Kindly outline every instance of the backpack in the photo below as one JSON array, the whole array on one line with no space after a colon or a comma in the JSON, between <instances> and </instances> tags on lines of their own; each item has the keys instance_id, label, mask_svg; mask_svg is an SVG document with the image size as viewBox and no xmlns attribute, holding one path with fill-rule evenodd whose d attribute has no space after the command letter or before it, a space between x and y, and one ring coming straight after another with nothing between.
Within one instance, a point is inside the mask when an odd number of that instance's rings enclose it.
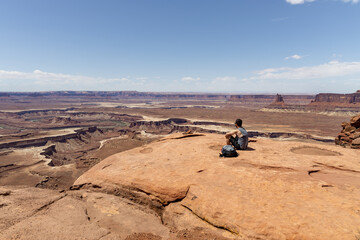
<instances>
[{"instance_id":1,"label":"backpack","mask_svg":"<svg viewBox=\"0 0 360 240\"><path fill-rule=\"evenodd\" d=\"M232 145L227 145L223 146L223 147L221 151L221 154L218 156L223 157L237 157L238 155L238 154L235 149Z\"/></svg>"}]
</instances>

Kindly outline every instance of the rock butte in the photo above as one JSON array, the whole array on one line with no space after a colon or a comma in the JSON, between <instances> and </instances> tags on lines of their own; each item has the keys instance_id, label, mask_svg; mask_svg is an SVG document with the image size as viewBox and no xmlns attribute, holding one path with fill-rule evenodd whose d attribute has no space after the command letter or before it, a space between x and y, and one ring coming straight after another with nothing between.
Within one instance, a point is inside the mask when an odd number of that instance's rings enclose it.
<instances>
[{"instance_id":1,"label":"rock butte","mask_svg":"<svg viewBox=\"0 0 360 240\"><path fill-rule=\"evenodd\" d=\"M151 209L158 214L165 226L181 228L194 228L202 222L207 228L228 238L243 239L356 239L360 224L360 166L358 151L329 145L262 139L250 143L250 150L241 151L238 158L219 158L218 154L224 141L224 136L215 134L193 135L176 134L148 145L110 156L81 176L74 184L74 189L82 188L125 197ZM184 217L186 214L195 215L196 218Z\"/></svg>"}]
</instances>

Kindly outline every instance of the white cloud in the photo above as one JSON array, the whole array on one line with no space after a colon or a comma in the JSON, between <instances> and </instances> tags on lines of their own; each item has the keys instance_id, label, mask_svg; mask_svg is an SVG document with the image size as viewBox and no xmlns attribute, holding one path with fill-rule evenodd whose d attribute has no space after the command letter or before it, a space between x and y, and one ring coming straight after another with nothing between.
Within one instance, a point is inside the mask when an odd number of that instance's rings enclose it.
<instances>
[{"instance_id":1,"label":"white cloud","mask_svg":"<svg viewBox=\"0 0 360 240\"><path fill-rule=\"evenodd\" d=\"M183 77L181 80L184 82L191 82L198 81L201 79L199 77L195 78L191 77Z\"/></svg>"},{"instance_id":2,"label":"white cloud","mask_svg":"<svg viewBox=\"0 0 360 240\"><path fill-rule=\"evenodd\" d=\"M291 56L285 57L285 60L293 59L298 60L304 57L296 54Z\"/></svg>"},{"instance_id":3,"label":"white cloud","mask_svg":"<svg viewBox=\"0 0 360 240\"><path fill-rule=\"evenodd\" d=\"M327 63L315 66L302 67L298 68L289 68L285 67L264 69L255 73L255 76L248 78L242 79L247 81L250 80L282 79L285 80L316 79L338 77L356 74L360 74L360 62L344 62L332 61Z\"/></svg>"},{"instance_id":4,"label":"white cloud","mask_svg":"<svg viewBox=\"0 0 360 240\"><path fill-rule=\"evenodd\" d=\"M304 4L306 2L312 2L316 0L286 0L286 2L287 2L294 5L297 4Z\"/></svg>"}]
</instances>

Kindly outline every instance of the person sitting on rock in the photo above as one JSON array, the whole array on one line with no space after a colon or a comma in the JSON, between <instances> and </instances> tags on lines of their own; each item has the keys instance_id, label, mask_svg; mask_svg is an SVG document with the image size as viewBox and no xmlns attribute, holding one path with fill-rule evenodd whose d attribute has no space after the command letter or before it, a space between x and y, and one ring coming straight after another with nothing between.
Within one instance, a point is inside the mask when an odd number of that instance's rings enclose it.
<instances>
[{"instance_id":1,"label":"person sitting on rock","mask_svg":"<svg viewBox=\"0 0 360 240\"><path fill-rule=\"evenodd\" d=\"M232 145L238 150L246 150L248 145L248 134L246 130L242 127L242 121L241 119L237 119L235 122L235 127L238 129L227 133L226 134L225 136L226 140L226 144L228 145Z\"/></svg>"}]
</instances>

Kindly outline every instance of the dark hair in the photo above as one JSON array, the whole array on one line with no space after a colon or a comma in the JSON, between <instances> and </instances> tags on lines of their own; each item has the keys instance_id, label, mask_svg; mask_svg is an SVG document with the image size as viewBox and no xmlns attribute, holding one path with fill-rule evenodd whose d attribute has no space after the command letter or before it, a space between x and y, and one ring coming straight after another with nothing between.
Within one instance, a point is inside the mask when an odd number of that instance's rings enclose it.
<instances>
[{"instance_id":1,"label":"dark hair","mask_svg":"<svg viewBox=\"0 0 360 240\"><path fill-rule=\"evenodd\" d=\"M242 120L240 119L236 119L235 123L238 127L242 127Z\"/></svg>"}]
</instances>

